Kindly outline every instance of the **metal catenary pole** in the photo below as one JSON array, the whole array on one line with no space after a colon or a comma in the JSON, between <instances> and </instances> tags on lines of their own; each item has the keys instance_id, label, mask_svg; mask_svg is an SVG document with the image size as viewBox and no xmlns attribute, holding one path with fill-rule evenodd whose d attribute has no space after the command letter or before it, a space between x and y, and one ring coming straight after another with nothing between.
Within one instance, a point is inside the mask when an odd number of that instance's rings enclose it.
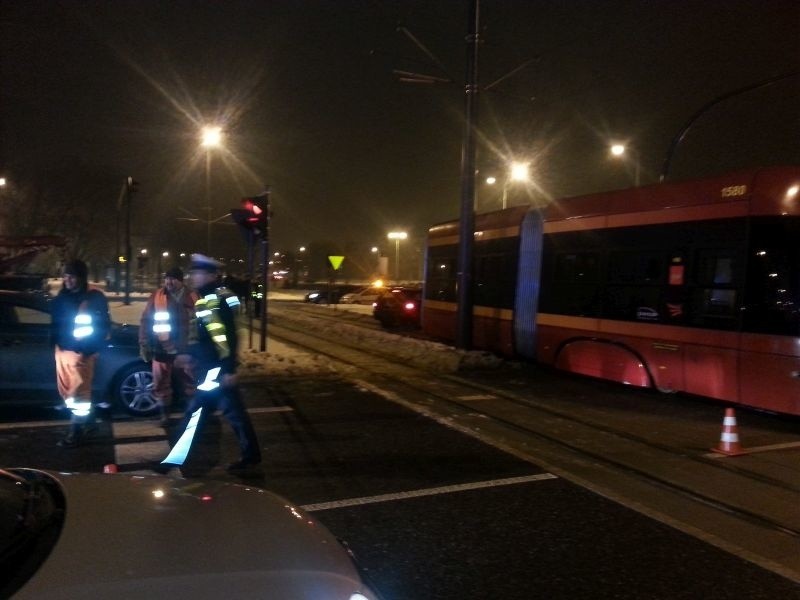
<instances>
[{"instance_id":1,"label":"metal catenary pole","mask_svg":"<svg viewBox=\"0 0 800 600\"><path fill-rule=\"evenodd\" d=\"M126 271L125 290L124 305L130 305L131 280L130 281L131 271L132 252L131 239L131 208L133 189L133 178L128 176L126 183L127 183L126 196Z\"/></svg>"},{"instance_id":2,"label":"metal catenary pole","mask_svg":"<svg viewBox=\"0 0 800 600\"><path fill-rule=\"evenodd\" d=\"M467 62L465 92L465 120L462 150L461 179L462 189L459 233L457 334L456 346L461 349L470 349L472 345L472 318L473 306L472 283L472 271L475 216L474 211L476 139L475 131L477 127L479 90L478 75L479 27L479 0L472 0L470 8L467 41Z\"/></svg>"},{"instance_id":3,"label":"metal catenary pole","mask_svg":"<svg viewBox=\"0 0 800 600\"><path fill-rule=\"evenodd\" d=\"M261 334L260 351L266 351L267 339L267 317L268 287L269 283L268 278L269 239L270 221L270 190L269 186L265 186L264 196L266 197L266 224L262 242L262 254L263 266L262 270L263 284L263 296L261 304Z\"/></svg>"}]
</instances>

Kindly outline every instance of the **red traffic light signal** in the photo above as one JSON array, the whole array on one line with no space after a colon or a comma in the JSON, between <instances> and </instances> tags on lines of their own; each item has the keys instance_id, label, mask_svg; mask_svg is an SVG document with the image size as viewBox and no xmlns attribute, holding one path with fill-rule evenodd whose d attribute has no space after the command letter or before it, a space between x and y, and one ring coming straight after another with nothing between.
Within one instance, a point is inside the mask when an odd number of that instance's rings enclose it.
<instances>
[{"instance_id":1,"label":"red traffic light signal","mask_svg":"<svg viewBox=\"0 0 800 600\"><path fill-rule=\"evenodd\" d=\"M231 209L231 215L234 221L242 227L260 237L267 240L268 233L270 212L268 195L262 195L262 196L242 198L241 203L242 209Z\"/></svg>"}]
</instances>

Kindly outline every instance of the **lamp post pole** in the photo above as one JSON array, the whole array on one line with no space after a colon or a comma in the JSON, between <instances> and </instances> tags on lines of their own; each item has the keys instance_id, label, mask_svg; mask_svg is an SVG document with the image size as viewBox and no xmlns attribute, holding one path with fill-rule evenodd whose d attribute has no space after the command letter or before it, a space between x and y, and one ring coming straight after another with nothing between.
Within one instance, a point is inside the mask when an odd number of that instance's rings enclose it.
<instances>
[{"instance_id":1,"label":"lamp post pole","mask_svg":"<svg viewBox=\"0 0 800 600\"><path fill-rule=\"evenodd\" d=\"M211 155L210 147L207 147L206 151L205 188L205 196L206 204L205 206L207 214L206 250L206 254L210 256L211 218L210 220L211 212L210 189L210 177Z\"/></svg>"},{"instance_id":2,"label":"lamp post pole","mask_svg":"<svg viewBox=\"0 0 800 600\"><path fill-rule=\"evenodd\" d=\"M206 150L205 183L206 206L205 206L207 213L206 252L210 257L211 219L211 195L210 191L211 183L211 150L221 145L223 133L221 128L217 126L205 126L201 133L201 144Z\"/></svg>"},{"instance_id":3,"label":"lamp post pole","mask_svg":"<svg viewBox=\"0 0 800 600\"><path fill-rule=\"evenodd\" d=\"M623 144L618 143L610 146L610 151L613 157L623 159L626 154L631 154L634 162L634 185L639 188L640 182L640 158L638 152Z\"/></svg>"},{"instance_id":4,"label":"lamp post pole","mask_svg":"<svg viewBox=\"0 0 800 600\"><path fill-rule=\"evenodd\" d=\"M407 233L402 231L396 231L392 232L389 232L387 236L389 240L395 240L395 279L398 284L400 280L399 257L399 244L401 240L407 239Z\"/></svg>"}]
</instances>

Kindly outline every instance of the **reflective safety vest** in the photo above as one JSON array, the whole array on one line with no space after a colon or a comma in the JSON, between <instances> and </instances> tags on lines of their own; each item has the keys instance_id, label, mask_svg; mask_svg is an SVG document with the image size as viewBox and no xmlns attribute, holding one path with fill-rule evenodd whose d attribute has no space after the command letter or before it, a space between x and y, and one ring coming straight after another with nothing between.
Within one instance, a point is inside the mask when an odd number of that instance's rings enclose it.
<instances>
[{"instance_id":1,"label":"reflective safety vest","mask_svg":"<svg viewBox=\"0 0 800 600\"><path fill-rule=\"evenodd\" d=\"M241 304L237 296L225 294L221 295L213 292L197 300L195 304L195 313L197 318L208 333L215 346L217 355L220 360L224 360L230 356L231 352L230 346L228 340L228 333L219 313L220 302L224 300L230 308L234 309Z\"/></svg>"},{"instance_id":2,"label":"reflective safety vest","mask_svg":"<svg viewBox=\"0 0 800 600\"><path fill-rule=\"evenodd\" d=\"M85 299L79 306L79 308L74 318L73 337L77 340L81 340L92 335L94 332L93 319L91 314L86 311L88 307L88 303Z\"/></svg>"},{"instance_id":3,"label":"reflective safety vest","mask_svg":"<svg viewBox=\"0 0 800 600\"><path fill-rule=\"evenodd\" d=\"M153 322L152 331L162 343L169 341L172 330L172 326L170 320L170 314L168 310L168 293L156 293L154 301L155 310L153 316Z\"/></svg>"}]
</instances>

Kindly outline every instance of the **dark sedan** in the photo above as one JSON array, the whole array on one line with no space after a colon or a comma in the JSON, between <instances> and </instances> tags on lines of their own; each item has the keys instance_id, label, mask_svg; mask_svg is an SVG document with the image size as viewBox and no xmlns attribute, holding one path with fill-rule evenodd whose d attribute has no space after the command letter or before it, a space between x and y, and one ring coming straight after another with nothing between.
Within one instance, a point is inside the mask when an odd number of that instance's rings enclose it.
<instances>
[{"instance_id":1,"label":"dark sedan","mask_svg":"<svg viewBox=\"0 0 800 600\"><path fill-rule=\"evenodd\" d=\"M45 293L29 292L0 291L0 395L3 403L35 403L54 406L62 404L56 389L55 363L50 338L50 306L52 298ZM150 366L140 360L138 348L138 327L113 323L110 339L98 358L93 384L93 397L96 402L106 401L117 404L133 415L142 416L152 414L157 406L151 394L152 378Z\"/></svg>"},{"instance_id":2,"label":"dark sedan","mask_svg":"<svg viewBox=\"0 0 800 600\"><path fill-rule=\"evenodd\" d=\"M421 289L396 287L388 290L379 296L373 305L373 315L381 324L385 328L395 328L399 327L416 328L420 326Z\"/></svg>"},{"instance_id":3,"label":"dark sedan","mask_svg":"<svg viewBox=\"0 0 800 600\"><path fill-rule=\"evenodd\" d=\"M336 289L322 289L309 291L304 298L305 302L316 304L338 304L342 295L345 294L343 290L335 288Z\"/></svg>"}]
</instances>

